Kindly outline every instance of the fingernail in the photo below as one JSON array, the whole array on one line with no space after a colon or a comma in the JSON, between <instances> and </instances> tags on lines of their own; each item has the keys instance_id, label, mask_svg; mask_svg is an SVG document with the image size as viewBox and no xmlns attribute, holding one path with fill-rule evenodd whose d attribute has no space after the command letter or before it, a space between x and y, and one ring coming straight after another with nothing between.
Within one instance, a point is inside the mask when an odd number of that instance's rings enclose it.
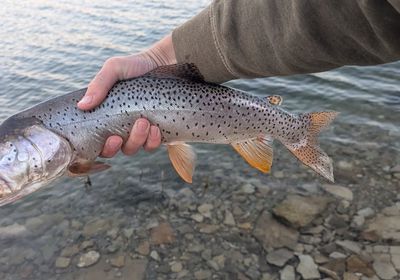
<instances>
[{"instance_id":1,"label":"fingernail","mask_svg":"<svg viewBox=\"0 0 400 280\"><path fill-rule=\"evenodd\" d=\"M77 103L80 104L90 104L92 101L93 97L91 96L85 96Z\"/></svg>"},{"instance_id":2,"label":"fingernail","mask_svg":"<svg viewBox=\"0 0 400 280\"><path fill-rule=\"evenodd\" d=\"M158 137L159 130L158 127L152 126L151 125L150 132L150 136L153 137Z\"/></svg>"},{"instance_id":3,"label":"fingernail","mask_svg":"<svg viewBox=\"0 0 400 280\"><path fill-rule=\"evenodd\" d=\"M119 148L120 142L119 140L115 139L110 139L108 142L108 146L112 149L114 150Z\"/></svg>"},{"instance_id":4,"label":"fingernail","mask_svg":"<svg viewBox=\"0 0 400 280\"><path fill-rule=\"evenodd\" d=\"M143 120L138 120L136 126L137 124L137 127L138 129L143 131L147 130L148 126L148 122Z\"/></svg>"}]
</instances>

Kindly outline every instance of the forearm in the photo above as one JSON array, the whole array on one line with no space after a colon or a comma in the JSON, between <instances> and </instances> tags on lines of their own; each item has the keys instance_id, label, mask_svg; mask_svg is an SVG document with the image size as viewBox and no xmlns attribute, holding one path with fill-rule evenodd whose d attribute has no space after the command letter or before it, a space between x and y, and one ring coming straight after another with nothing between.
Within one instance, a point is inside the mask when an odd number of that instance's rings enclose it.
<instances>
[{"instance_id":1,"label":"forearm","mask_svg":"<svg viewBox=\"0 0 400 280\"><path fill-rule=\"evenodd\" d=\"M400 1L395 0L389 1L378 0L356 1L321 1L241 0L227 1L215 1L207 8L193 19L174 30L172 39L178 62L194 62L208 81L221 82L238 78L248 78L318 72L346 65L373 65L393 61L400 59Z\"/></svg>"}]
</instances>

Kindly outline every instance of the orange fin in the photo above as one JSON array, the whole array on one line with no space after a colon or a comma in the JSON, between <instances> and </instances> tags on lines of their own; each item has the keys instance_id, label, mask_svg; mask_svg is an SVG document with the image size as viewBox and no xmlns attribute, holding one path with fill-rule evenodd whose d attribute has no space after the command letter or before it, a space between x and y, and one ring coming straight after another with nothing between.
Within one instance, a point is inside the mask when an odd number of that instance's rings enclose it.
<instances>
[{"instance_id":1,"label":"orange fin","mask_svg":"<svg viewBox=\"0 0 400 280\"><path fill-rule=\"evenodd\" d=\"M304 118L308 118L310 122L310 125L308 129L308 135L306 135L305 139L296 143L282 142L300 161L311 168L319 174L330 181L334 183L333 169L331 160L327 154L320 148L318 144L317 137L319 133L322 129L330 124L333 119L337 116L338 112L317 112L303 115Z\"/></svg>"},{"instance_id":2,"label":"orange fin","mask_svg":"<svg viewBox=\"0 0 400 280\"><path fill-rule=\"evenodd\" d=\"M186 144L182 142L182 143L169 144L167 147L170 159L176 171L184 181L188 183L192 183L192 177L194 172L196 156L191 146Z\"/></svg>"},{"instance_id":3,"label":"orange fin","mask_svg":"<svg viewBox=\"0 0 400 280\"><path fill-rule=\"evenodd\" d=\"M74 177L82 176L86 176L89 174L91 174L103 171L109 169L111 166L102 162L95 161L81 160L75 162L68 166L69 176Z\"/></svg>"},{"instance_id":4,"label":"orange fin","mask_svg":"<svg viewBox=\"0 0 400 280\"><path fill-rule=\"evenodd\" d=\"M272 165L273 157L272 140L266 137L258 137L260 138L249 139L244 141L231 143L232 147L253 167L259 170L264 173L266 173L270 171Z\"/></svg>"},{"instance_id":5,"label":"orange fin","mask_svg":"<svg viewBox=\"0 0 400 280\"><path fill-rule=\"evenodd\" d=\"M283 98L281 96L277 95L271 95L273 96L268 96L266 97L268 101L271 105L273 105L277 106L282 104L283 100Z\"/></svg>"}]
</instances>

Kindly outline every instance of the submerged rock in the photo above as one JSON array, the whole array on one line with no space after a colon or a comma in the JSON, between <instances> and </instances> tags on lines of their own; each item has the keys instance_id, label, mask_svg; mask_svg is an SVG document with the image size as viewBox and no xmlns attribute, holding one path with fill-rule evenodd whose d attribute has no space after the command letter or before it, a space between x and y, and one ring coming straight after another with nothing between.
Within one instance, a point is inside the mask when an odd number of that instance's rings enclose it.
<instances>
[{"instance_id":1,"label":"submerged rock","mask_svg":"<svg viewBox=\"0 0 400 280\"><path fill-rule=\"evenodd\" d=\"M331 184L325 184L321 186L325 191L339 198L345 199L349 201L352 201L353 199L353 192L348 188L342 186Z\"/></svg>"},{"instance_id":2,"label":"submerged rock","mask_svg":"<svg viewBox=\"0 0 400 280\"><path fill-rule=\"evenodd\" d=\"M315 219L318 214L325 210L328 204L329 200L328 198L319 196L315 196L305 197L297 195L289 195L286 199L273 209L274 214L282 218L288 222L295 227L303 227L309 224L313 220Z\"/></svg>"},{"instance_id":3,"label":"submerged rock","mask_svg":"<svg viewBox=\"0 0 400 280\"><path fill-rule=\"evenodd\" d=\"M281 267L285 265L287 261L288 261L294 256L293 252L288 250L288 249L283 248L275 251L268 253L266 259L268 263Z\"/></svg>"},{"instance_id":4,"label":"submerged rock","mask_svg":"<svg viewBox=\"0 0 400 280\"><path fill-rule=\"evenodd\" d=\"M299 233L295 230L284 225L275 220L269 212L265 210L260 216L257 220L253 233L255 237L263 246L267 250L271 248L280 248L285 247L289 248L294 249L297 243Z\"/></svg>"},{"instance_id":5,"label":"submerged rock","mask_svg":"<svg viewBox=\"0 0 400 280\"><path fill-rule=\"evenodd\" d=\"M303 278L304 279L320 279L320 274L318 270L318 267L315 263L311 256L307 255L299 255L298 257L300 261L298 266L297 267L297 271Z\"/></svg>"},{"instance_id":6,"label":"submerged rock","mask_svg":"<svg viewBox=\"0 0 400 280\"><path fill-rule=\"evenodd\" d=\"M169 223L165 222L151 229L150 239L152 244L155 245L167 244L175 242L175 235L174 231Z\"/></svg>"},{"instance_id":7,"label":"submerged rock","mask_svg":"<svg viewBox=\"0 0 400 280\"><path fill-rule=\"evenodd\" d=\"M79 261L77 265L80 268L88 267L93 265L97 263L100 258L100 253L96 251L92 250L80 256Z\"/></svg>"}]
</instances>

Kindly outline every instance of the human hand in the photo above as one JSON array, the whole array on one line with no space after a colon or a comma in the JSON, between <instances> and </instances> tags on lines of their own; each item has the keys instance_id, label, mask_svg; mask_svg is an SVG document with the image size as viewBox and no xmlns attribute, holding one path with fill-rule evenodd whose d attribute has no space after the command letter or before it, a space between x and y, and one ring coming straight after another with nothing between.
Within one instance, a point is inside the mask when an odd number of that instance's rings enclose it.
<instances>
[{"instance_id":1,"label":"human hand","mask_svg":"<svg viewBox=\"0 0 400 280\"><path fill-rule=\"evenodd\" d=\"M89 84L87 91L82 99L78 103L78 108L82 110L90 110L101 104L114 84L118 81L135 77L142 75L154 69L158 66L172 64L176 63L175 53L173 48L171 34L160 41L147 50L138 54L121 57L113 57L107 60L101 69ZM156 149L161 143L161 134L158 127L150 124L148 120L141 118L136 121L125 144L120 136L112 136L108 138L101 154L104 157L112 157L122 148L123 153L127 155L134 155L142 146L147 152Z\"/></svg>"}]
</instances>

